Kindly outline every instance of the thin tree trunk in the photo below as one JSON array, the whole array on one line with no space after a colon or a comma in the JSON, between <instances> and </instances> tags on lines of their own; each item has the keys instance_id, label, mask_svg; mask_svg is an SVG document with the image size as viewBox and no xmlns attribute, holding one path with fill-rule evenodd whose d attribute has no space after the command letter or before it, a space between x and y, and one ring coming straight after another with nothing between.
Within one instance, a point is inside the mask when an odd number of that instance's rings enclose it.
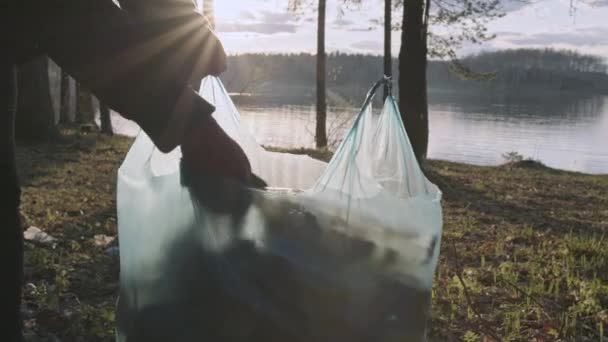
<instances>
[{"instance_id":1,"label":"thin tree trunk","mask_svg":"<svg viewBox=\"0 0 608 342\"><path fill-rule=\"evenodd\" d=\"M59 116L59 124L66 124L70 121L69 117L70 107L70 77L68 73L63 69L61 69L60 103Z\"/></svg>"},{"instance_id":2,"label":"thin tree trunk","mask_svg":"<svg viewBox=\"0 0 608 342\"><path fill-rule=\"evenodd\" d=\"M89 124L93 122L94 118L93 97L89 90L83 86L79 82L77 85L77 94L76 117L76 122L79 124Z\"/></svg>"},{"instance_id":3,"label":"thin tree trunk","mask_svg":"<svg viewBox=\"0 0 608 342\"><path fill-rule=\"evenodd\" d=\"M17 104L17 75L13 66L0 61L0 190L0 203L0 221L2 225L0 233L0 262L3 272L3 287L0 293L0 313L2 320L0 327L0 336L3 336L3 340L15 341L20 340L17 335L21 335L22 326L20 317L21 293L23 278L23 230L19 221L20 190L17 175L17 169L15 158L14 130L15 126L15 108Z\"/></svg>"},{"instance_id":4,"label":"thin tree trunk","mask_svg":"<svg viewBox=\"0 0 608 342\"><path fill-rule=\"evenodd\" d=\"M315 139L317 148L322 148L327 146L326 121L326 113L327 109L326 100L326 63L325 42L326 0L319 0L318 15L317 57L317 87L316 116L316 122Z\"/></svg>"},{"instance_id":5,"label":"thin tree trunk","mask_svg":"<svg viewBox=\"0 0 608 342\"><path fill-rule=\"evenodd\" d=\"M55 138L58 133L55 123L55 113L52 102L50 91L49 68L49 61L47 56L40 56L24 64L19 68L18 77L18 101L16 123L16 134L17 138L27 140L44 140Z\"/></svg>"},{"instance_id":6,"label":"thin tree trunk","mask_svg":"<svg viewBox=\"0 0 608 342\"><path fill-rule=\"evenodd\" d=\"M108 135L112 136L113 134L113 130L111 121L110 110L103 102L100 102L100 116L101 132Z\"/></svg>"},{"instance_id":7,"label":"thin tree trunk","mask_svg":"<svg viewBox=\"0 0 608 342\"><path fill-rule=\"evenodd\" d=\"M75 109L74 120L76 123L80 123L81 122L80 107L80 82L76 81L75 88L75 98L76 96Z\"/></svg>"},{"instance_id":8,"label":"thin tree trunk","mask_svg":"<svg viewBox=\"0 0 608 342\"><path fill-rule=\"evenodd\" d=\"M385 17L384 26L384 75L388 76L392 76L392 57L391 44L392 24L391 20L392 8L392 0L385 0L385 8L384 19ZM387 85L384 89L384 98L385 100L389 93L389 86Z\"/></svg>"},{"instance_id":9,"label":"thin tree trunk","mask_svg":"<svg viewBox=\"0 0 608 342\"><path fill-rule=\"evenodd\" d=\"M424 18L425 0L420 0L404 1L404 11L402 27L401 47L399 57L399 105L403 121L417 158L420 162L426 157L429 133L426 76L426 64L427 54L425 22Z\"/></svg>"}]
</instances>

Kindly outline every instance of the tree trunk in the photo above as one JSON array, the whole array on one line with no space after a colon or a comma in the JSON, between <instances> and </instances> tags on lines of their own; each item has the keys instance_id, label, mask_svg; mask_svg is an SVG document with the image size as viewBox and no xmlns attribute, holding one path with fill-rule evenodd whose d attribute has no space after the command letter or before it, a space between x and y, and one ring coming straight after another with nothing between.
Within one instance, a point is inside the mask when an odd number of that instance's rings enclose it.
<instances>
[{"instance_id":1,"label":"tree trunk","mask_svg":"<svg viewBox=\"0 0 608 342\"><path fill-rule=\"evenodd\" d=\"M113 130L111 121L110 110L103 102L100 102L100 116L101 132L108 135L112 136L113 134Z\"/></svg>"},{"instance_id":2,"label":"tree trunk","mask_svg":"<svg viewBox=\"0 0 608 342\"><path fill-rule=\"evenodd\" d=\"M204 0L203 3L202 11L203 15L207 18L212 29L215 30L215 25L214 4L214 0Z\"/></svg>"},{"instance_id":3,"label":"tree trunk","mask_svg":"<svg viewBox=\"0 0 608 342\"><path fill-rule=\"evenodd\" d=\"M63 69L61 69L60 103L59 118L59 124L66 124L70 122L69 114L71 105L70 100L71 99L70 92L70 77L68 73Z\"/></svg>"},{"instance_id":4,"label":"tree trunk","mask_svg":"<svg viewBox=\"0 0 608 342\"><path fill-rule=\"evenodd\" d=\"M402 27L401 47L399 57L399 107L405 127L417 158L420 163L426 157L429 132L426 75L426 65L427 55L425 17L425 0L409 0L404 2L404 11Z\"/></svg>"},{"instance_id":5,"label":"tree trunk","mask_svg":"<svg viewBox=\"0 0 608 342\"><path fill-rule=\"evenodd\" d=\"M94 120L94 116L93 99L92 95L89 90L79 83L77 85L77 91L76 118L76 122L79 124L91 124Z\"/></svg>"},{"instance_id":6,"label":"tree trunk","mask_svg":"<svg viewBox=\"0 0 608 342\"><path fill-rule=\"evenodd\" d=\"M326 113L327 109L326 98L326 64L325 41L325 34L326 0L319 0L318 15L317 57L317 90L316 113L316 122L315 139L317 148L322 148L327 146L326 121Z\"/></svg>"},{"instance_id":7,"label":"tree trunk","mask_svg":"<svg viewBox=\"0 0 608 342\"><path fill-rule=\"evenodd\" d=\"M2 284L2 291L0 291L0 313L2 320L0 327L0 335L4 340L15 341L21 341L18 337L22 327L20 314L21 300L21 293L23 278L23 230L19 221L19 213L20 193L15 156L14 131L15 125L15 107L17 103L17 91L16 87L17 75L13 66L0 61L0 196L0 221L2 225L0 232L0 263L3 275Z\"/></svg>"},{"instance_id":8,"label":"tree trunk","mask_svg":"<svg viewBox=\"0 0 608 342\"><path fill-rule=\"evenodd\" d=\"M52 102L50 91L49 70L48 69L49 61L47 56L40 56L24 64L19 68L18 77L18 100L16 122L16 138L26 140L46 140L56 137L58 132L55 123L55 114Z\"/></svg>"},{"instance_id":9,"label":"tree trunk","mask_svg":"<svg viewBox=\"0 0 608 342\"><path fill-rule=\"evenodd\" d=\"M388 76L392 76L392 57L391 44L392 24L391 20L392 8L392 0L385 0L384 27L384 75ZM389 93L389 87L387 84L384 89L384 98L385 100Z\"/></svg>"}]
</instances>

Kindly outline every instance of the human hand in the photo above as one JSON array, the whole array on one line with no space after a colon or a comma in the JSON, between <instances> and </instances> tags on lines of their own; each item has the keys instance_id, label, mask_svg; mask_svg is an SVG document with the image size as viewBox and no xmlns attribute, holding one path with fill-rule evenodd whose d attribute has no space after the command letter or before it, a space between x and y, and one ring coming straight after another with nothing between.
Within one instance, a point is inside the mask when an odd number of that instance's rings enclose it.
<instances>
[{"instance_id":1,"label":"human hand","mask_svg":"<svg viewBox=\"0 0 608 342\"><path fill-rule=\"evenodd\" d=\"M251 171L251 167L248 159L244 152L238 144L226 134L216 121L210 115L205 115L194 119L192 125L186 129L181 145L183 160L190 174L198 176L228 178L244 184L249 184L252 178Z\"/></svg>"}]
</instances>

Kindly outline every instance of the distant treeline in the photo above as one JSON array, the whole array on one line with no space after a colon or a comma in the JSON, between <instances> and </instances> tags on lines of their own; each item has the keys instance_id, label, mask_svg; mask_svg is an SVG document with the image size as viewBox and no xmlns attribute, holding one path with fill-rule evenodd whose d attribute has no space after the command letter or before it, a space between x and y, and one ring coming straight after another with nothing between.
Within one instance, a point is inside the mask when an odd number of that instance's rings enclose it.
<instances>
[{"instance_id":1,"label":"distant treeline","mask_svg":"<svg viewBox=\"0 0 608 342\"><path fill-rule=\"evenodd\" d=\"M572 51L544 49L520 49L484 53L463 58L460 62L475 73L490 73L493 77L489 80L479 80L465 79L461 73L455 71L451 63L443 61L429 61L428 70L428 81L431 94L436 91L479 92L507 93L511 95L519 92L523 94L532 91L537 93L578 92L586 94L608 94L608 81L607 66L600 57L580 54ZM315 71L315 56L308 54L243 54L229 57L229 69L222 77L226 86L230 92L249 93L257 95L251 98L241 97L241 101L262 102L266 104L278 103L303 104L314 103ZM330 105L360 104L367 90L383 73L381 56L357 55L334 53L328 56L327 74L328 98ZM398 76L398 62L395 58L393 65L393 75Z\"/></svg>"},{"instance_id":2,"label":"distant treeline","mask_svg":"<svg viewBox=\"0 0 608 342\"><path fill-rule=\"evenodd\" d=\"M452 90L483 89L487 91L520 92L577 92L591 94L603 93L608 94L608 81L607 66L601 57L580 54L572 51L547 49L517 49L483 53L462 59L463 64L478 73L491 73L495 77L491 80L483 81L466 80L450 70L451 66L444 62L431 62L428 69L429 87L432 88Z\"/></svg>"},{"instance_id":3,"label":"distant treeline","mask_svg":"<svg viewBox=\"0 0 608 342\"><path fill-rule=\"evenodd\" d=\"M316 78L316 56L308 54L274 55L252 54L246 54L229 57L228 70L222 77L228 90L234 92L254 93L264 103L306 104L314 103ZM383 62L381 56L357 55L351 55L337 53L328 55L327 68L327 89L328 101L330 105L343 105L355 103L362 101L366 91L383 73Z\"/></svg>"}]
</instances>

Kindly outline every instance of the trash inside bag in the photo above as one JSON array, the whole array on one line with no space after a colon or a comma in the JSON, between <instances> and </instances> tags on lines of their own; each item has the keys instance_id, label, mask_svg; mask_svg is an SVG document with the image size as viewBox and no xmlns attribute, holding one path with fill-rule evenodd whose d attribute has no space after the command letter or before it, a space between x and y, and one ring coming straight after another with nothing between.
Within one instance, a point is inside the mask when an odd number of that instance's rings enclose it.
<instances>
[{"instance_id":1,"label":"trash inside bag","mask_svg":"<svg viewBox=\"0 0 608 342\"><path fill-rule=\"evenodd\" d=\"M117 319L117 341L381 341L426 341L426 323L429 314L432 281L438 258L442 227L441 192L425 178L414 156L393 98L388 96L380 115L372 113L371 100L379 83L369 93L361 111L330 162L326 163L304 156L265 151L239 122L239 114L218 78L206 78L201 87L201 95L216 105L215 118L225 131L239 143L251 161L253 172L270 184L265 190L246 188L227 179L204 179L182 167L179 148L167 155L160 153L143 131L137 138L118 172L118 215L121 272Z\"/></svg>"}]
</instances>

